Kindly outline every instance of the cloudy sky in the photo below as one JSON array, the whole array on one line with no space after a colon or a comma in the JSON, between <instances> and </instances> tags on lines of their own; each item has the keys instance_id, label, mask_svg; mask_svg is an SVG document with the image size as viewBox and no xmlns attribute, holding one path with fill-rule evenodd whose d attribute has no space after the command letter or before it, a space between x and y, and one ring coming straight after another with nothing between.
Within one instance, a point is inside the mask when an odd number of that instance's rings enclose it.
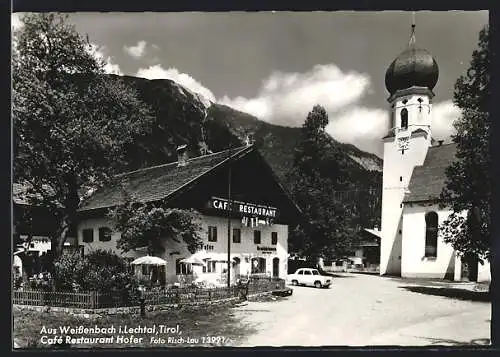
<instances>
[{"instance_id":1,"label":"cloudy sky","mask_svg":"<svg viewBox=\"0 0 500 357\"><path fill-rule=\"evenodd\" d=\"M98 47L100 55L108 61L108 72L151 78L169 78L204 96L211 101L222 103L254 115L271 123L289 126L300 126L314 105L319 103L328 110L330 123L326 130L337 140L354 144L361 149L381 155L381 137L387 133L387 92L384 85L385 70L393 59L407 46L410 32L411 12L388 11L383 12L275 12L248 13L240 12L216 13L75 13L69 17L80 33L89 35L90 41ZM447 139L452 131L452 121L460 114L451 102L455 80L467 70L472 51L476 48L479 30L488 22L488 11L465 12L461 11L435 12L416 12L416 44L428 49L437 60L440 71L439 81L435 89L433 135L437 139ZM13 14L13 27L20 27L19 15Z\"/></svg>"}]
</instances>

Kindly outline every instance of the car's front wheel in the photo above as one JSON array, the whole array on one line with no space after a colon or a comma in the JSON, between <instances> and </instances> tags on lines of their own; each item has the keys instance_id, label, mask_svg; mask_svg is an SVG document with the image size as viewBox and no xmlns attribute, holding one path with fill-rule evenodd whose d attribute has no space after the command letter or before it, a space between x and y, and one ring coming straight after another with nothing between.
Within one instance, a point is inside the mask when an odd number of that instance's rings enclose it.
<instances>
[{"instance_id":1,"label":"car's front wheel","mask_svg":"<svg viewBox=\"0 0 500 357\"><path fill-rule=\"evenodd\" d=\"M315 287L317 288L321 288L322 286L321 282L320 281L316 281L314 284Z\"/></svg>"},{"instance_id":2,"label":"car's front wheel","mask_svg":"<svg viewBox=\"0 0 500 357\"><path fill-rule=\"evenodd\" d=\"M298 281L296 280L292 280L291 282L293 286L297 286L298 285Z\"/></svg>"}]
</instances>

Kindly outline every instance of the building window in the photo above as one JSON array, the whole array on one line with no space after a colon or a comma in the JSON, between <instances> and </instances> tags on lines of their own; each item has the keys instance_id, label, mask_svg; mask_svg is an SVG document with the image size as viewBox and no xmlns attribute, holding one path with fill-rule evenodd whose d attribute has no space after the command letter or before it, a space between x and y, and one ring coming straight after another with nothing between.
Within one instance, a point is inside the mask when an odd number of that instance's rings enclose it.
<instances>
[{"instance_id":1,"label":"building window","mask_svg":"<svg viewBox=\"0 0 500 357\"><path fill-rule=\"evenodd\" d=\"M428 212L425 216L426 227L425 248L425 257L437 257L437 248L438 226L438 214L435 212Z\"/></svg>"},{"instance_id":2,"label":"building window","mask_svg":"<svg viewBox=\"0 0 500 357\"><path fill-rule=\"evenodd\" d=\"M215 226L209 226L208 229L208 241L211 242L217 242L217 227Z\"/></svg>"},{"instance_id":3,"label":"building window","mask_svg":"<svg viewBox=\"0 0 500 357\"><path fill-rule=\"evenodd\" d=\"M179 258L177 259L176 260L176 275L192 275L193 271L192 268L192 264L188 263L182 263L181 260L185 258Z\"/></svg>"},{"instance_id":4,"label":"building window","mask_svg":"<svg viewBox=\"0 0 500 357\"><path fill-rule=\"evenodd\" d=\"M278 237L278 233L276 232L272 232L271 235L271 244L273 245L277 245Z\"/></svg>"},{"instance_id":5,"label":"building window","mask_svg":"<svg viewBox=\"0 0 500 357\"><path fill-rule=\"evenodd\" d=\"M233 228L233 243L241 243L241 229L237 228Z\"/></svg>"},{"instance_id":6,"label":"building window","mask_svg":"<svg viewBox=\"0 0 500 357\"><path fill-rule=\"evenodd\" d=\"M408 127L408 110L405 108L404 107L401 111L400 115L401 119L401 129L407 129Z\"/></svg>"},{"instance_id":7,"label":"building window","mask_svg":"<svg viewBox=\"0 0 500 357\"><path fill-rule=\"evenodd\" d=\"M111 229L110 229L106 227L103 227L99 228L99 241L106 242L111 240Z\"/></svg>"},{"instance_id":8,"label":"building window","mask_svg":"<svg viewBox=\"0 0 500 357\"><path fill-rule=\"evenodd\" d=\"M215 273L216 271L216 261L207 261L205 265L203 267L203 273Z\"/></svg>"},{"instance_id":9,"label":"building window","mask_svg":"<svg viewBox=\"0 0 500 357\"><path fill-rule=\"evenodd\" d=\"M259 258L252 258L251 269L251 273L254 274L262 274L266 272L266 259L262 257L257 257Z\"/></svg>"},{"instance_id":10,"label":"building window","mask_svg":"<svg viewBox=\"0 0 500 357\"><path fill-rule=\"evenodd\" d=\"M94 234L93 229L84 229L82 232L82 239L84 243L89 243L93 242L94 238Z\"/></svg>"},{"instance_id":11,"label":"building window","mask_svg":"<svg viewBox=\"0 0 500 357\"><path fill-rule=\"evenodd\" d=\"M254 230L254 244L261 244L261 231L259 230Z\"/></svg>"}]
</instances>

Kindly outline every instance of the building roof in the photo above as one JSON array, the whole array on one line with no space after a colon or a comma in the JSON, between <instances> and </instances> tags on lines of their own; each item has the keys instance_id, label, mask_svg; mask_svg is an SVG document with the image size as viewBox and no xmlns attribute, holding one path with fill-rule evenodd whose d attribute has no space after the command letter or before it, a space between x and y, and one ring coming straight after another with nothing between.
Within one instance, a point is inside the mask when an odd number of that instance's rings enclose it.
<instances>
[{"instance_id":1,"label":"building roof","mask_svg":"<svg viewBox=\"0 0 500 357\"><path fill-rule=\"evenodd\" d=\"M179 166L177 162L170 163L120 174L114 177L118 180L114 184L106 186L98 190L91 196L83 202L79 210L85 211L116 206L123 202L122 189L120 183L125 184L127 191L133 196L134 200L141 202L153 202L166 198L186 185L211 171L231 158L240 157L254 150L254 146L244 146L207 155L197 157L187 160L187 164L183 166Z\"/></svg>"},{"instance_id":2,"label":"building roof","mask_svg":"<svg viewBox=\"0 0 500 357\"><path fill-rule=\"evenodd\" d=\"M418 202L436 200L440 198L441 191L444 187L446 178L445 170L455 159L456 147L456 143L449 143L430 147L423 165L415 167L408 189L403 202Z\"/></svg>"}]
</instances>

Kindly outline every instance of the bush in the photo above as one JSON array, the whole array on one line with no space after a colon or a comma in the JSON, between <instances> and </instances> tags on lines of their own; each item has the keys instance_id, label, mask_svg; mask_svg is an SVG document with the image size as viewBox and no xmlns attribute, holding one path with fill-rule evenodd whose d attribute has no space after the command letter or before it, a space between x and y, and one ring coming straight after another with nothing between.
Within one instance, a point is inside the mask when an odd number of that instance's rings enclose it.
<instances>
[{"instance_id":1,"label":"bush","mask_svg":"<svg viewBox=\"0 0 500 357\"><path fill-rule=\"evenodd\" d=\"M82 257L78 255L71 256L67 255L61 256L55 263L54 282L57 290L71 291L75 292L80 291L94 291L104 294L118 296L127 301L138 299L139 295L138 288L139 284L137 279L129 268L128 263L122 258L110 251L96 250Z\"/></svg>"}]
</instances>

